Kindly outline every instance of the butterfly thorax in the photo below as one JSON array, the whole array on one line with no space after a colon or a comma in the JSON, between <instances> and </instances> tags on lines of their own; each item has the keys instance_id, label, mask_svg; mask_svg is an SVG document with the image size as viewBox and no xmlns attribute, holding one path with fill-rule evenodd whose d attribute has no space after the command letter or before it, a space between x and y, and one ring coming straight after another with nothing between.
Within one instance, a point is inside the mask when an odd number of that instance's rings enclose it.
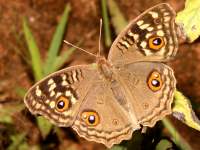
<instances>
[{"instance_id":1,"label":"butterfly thorax","mask_svg":"<svg viewBox=\"0 0 200 150\"><path fill-rule=\"evenodd\" d=\"M112 67L110 63L103 57L101 57L97 59L98 68L100 72L107 80L111 81L113 77L111 76L113 76Z\"/></svg>"}]
</instances>

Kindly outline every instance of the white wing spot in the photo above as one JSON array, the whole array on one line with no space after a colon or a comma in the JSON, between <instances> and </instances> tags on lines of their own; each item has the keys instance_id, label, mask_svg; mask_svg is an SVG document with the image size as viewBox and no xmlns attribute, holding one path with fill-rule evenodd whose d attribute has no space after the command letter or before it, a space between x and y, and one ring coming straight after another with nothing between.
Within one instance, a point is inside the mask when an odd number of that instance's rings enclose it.
<instances>
[{"instance_id":1,"label":"white wing spot","mask_svg":"<svg viewBox=\"0 0 200 150\"><path fill-rule=\"evenodd\" d=\"M148 49L144 49L145 55L148 56L152 54L151 50Z\"/></svg>"},{"instance_id":2,"label":"white wing spot","mask_svg":"<svg viewBox=\"0 0 200 150\"><path fill-rule=\"evenodd\" d=\"M53 97L55 95L55 91L51 91L50 96L51 97Z\"/></svg>"},{"instance_id":3,"label":"white wing spot","mask_svg":"<svg viewBox=\"0 0 200 150\"><path fill-rule=\"evenodd\" d=\"M131 46L127 43L127 42L123 40L124 41L119 41L128 48Z\"/></svg>"},{"instance_id":4,"label":"white wing spot","mask_svg":"<svg viewBox=\"0 0 200 150\"><path fill-rule=\"evenodd\" d=\"M36 103L37 102L33 100L32 102L32 106L34 106Z\"/></svg>"},{"instance_id":5,"label":"white wing spot","mask_svg":"<svg viewBox=\"0 0 200 150\"><path fill-rule=\"evenodd\" d=\"M70 115L72 113L71 110L67 110L69 111L65 111L62 113L66 116Z\"/></svg>"},{"instance_id":6,"label":"white wing spot","mask_svg":"<svg viewBox=\"0 0 200 150\"><path fill-rule=\"evenodd\" d=\"M38 102L35 107L37 109L39 109L41 106L40 102L39 104Z\"/></svg>"},{"instance_id":7,"label":"white wing spot","mask_svg":"<svg viewBox=\"0 0 200 150\"><path fill-rule=\"evenodd\" d=\"M39 109L44 110L45 108L45 106L41 106L41 108Z\"/></svg>"},{"instance_id":8,"label":"white wing spot","mask_svg":"<svg viewBox=\"0 0 200 150\"><path fill-rule=\"evenodd\" d=\"M166 28L169 28L169 24L167 23L164 24Z\"/></svg>"},{"instance_id":9,"label":"white wing spot","mask_svg":"<svg viewBox=\"0 0 200 150\"><path fill-rule=\"evenodd\" d=\"M55 80L51 79L49 80L48 81L48 85L53 84L55 82L53 81Z\"/></svg>"},{"instance_id":10,"label":"white wing spot","mask_svg":"<svg viewBox=\"0 0 200 150\"><path fill-rule=\"evenodd\" d=\"M139 35L138 34L134 34L133 37L135 41L138 41L139 37Z\"/></svg>"},{"instance_id":11,"label":"white wing spot","mask_svg":"<svg viewBox=\"0 0 200 150\"><path fill-rule=\"evenodd\" d=\"M158 30L160 31L157 31L157 35L160 36L164 36L164 32L162 30Z\"/></svg>"},{"instance_id":12,"label":"white wing spot","mask_svg":"<svg viewBox=\"0 0 200 150\"><path fill-rule=\"evenodd\" d=\"M158 29L162 29L162 25L158 25L157 28Z\"/></svg>"},{"instance_id":13,"label":"white wing spot","mask_svg":"<svg viewBox=\"0 0 200 150\"><path fill-rule=\"evenodd\" d=\"M143 24L145 22L142 20L140 20L135 23L139 26Z\"/></svg>"},{"instance_id":14,"label":"white wing spot","mask_svg":"<svg viewBox=\"0 0 200 150\"><path fill-rule=\"evenodd\" d=\"M56 98L62 95L62 93L61 92L57 92L56 97Z\"/></svg>"},{"instance_id":15,"label":"white wing spot","mask_svg":"<svg viewBox=\"0 0 200 150\"><path fill-rule=\"evenodd\" d=\"M56 84L54 83L50 86L49 91L52 91L55 87L56 89Z\"/></svg>"},{"instance_id":16,"label":"white wing spot","mask_svg":"<svg viewBox=\"0 0 200 150\"><path fill-rule=\"evenodd\" d=\"M69 85L67 81L62 81L62 86L64 86Z\"/></svg>"},{"instance_id":17,"label":"white wing spot","mask_svg":"<svg viewBox=\"0 0 200 150\"><path fill-rule=\"evenodd\" d=\"M67 96L71 96L72 95L71 90L70 92L69 90L65 92L66 97Z\"/></svg>"},{"instance_id":18,"label":"white wing spot","mask_svg":"<svg viewBox=\"0 0 200 150\"><path fill-rule=\"evenodd\" d=\"M149 31L153 31L154 28L152 27L148 27L147 30Z\"/></svg>"},{"instance_id":19,"label":"white wing spot","mask_svg":"<svg viewBox=\"0 0 200 150\"><path fill-rule=\"evenodd\" d=\"M62 80L65 81L67 77L66 76L65 74L62 74Z\"/></svg>"},{"instance_id":20,"label":"white wing spot","mask_svg":"<svg viewBox=\"0 0 200 150\"><path fill-rule=\"evenodd\" d=\"M170 15L169 14L169 12L164 12L164 16Z\"/></svg>"},{"instance_id":21,"label":"white wing spot","mask_svg":"<svg viewBox=\"0 0 200 150\"><path fill-rule=\"evenodd\" d=\"M50 102L49 106L52 108L56 107L55 106L55 101L51 101L53 102Z\"/></svg>"},{"instance_id":22,"label":"white wing spot","mask_svg":"<svg viewBox=\"0 0 200 150\"><path fill-rule=\"evenodd\" d=\"M146 48L147 43L144 41L142 41L140 45L142 48Z\"/></svg>"},{"instance_id":23,"label":"white wing spot","mask_svg":"<svg viewBox=\"0 0 200 150\"><path fill-rule=\"evenodd\" d=\"M74 104L76 103L76 99L72 94L71 99L71 103Z\"/></svg>"},{"instance_id":24,"label":"white wing spot","mask_svg":"<svg viewBox=\"0 0 200 150\"><path fill-rule=\"evenodd\" d=\"M153 35L151 33L147 33L145 36L146 40L147 39Z\"/></svg>"},{"instance_id":25,"label":"white wing spot","mask_svg":"<svg viewBox=\"0 0 200 150\"><path fill-rule=\"evenodd\" d=\"M151 14L153 18L158 18L158 13L151 11L148 13Z\"/></svg>"},{"instance_id":26,"label":"white wing spot","mask_svg":"<svg viewBox=\"0 0 200 150\"><path fill-rule=\"evenodd\" d=\"M51 117L57 120L58 120L58 115L51 114Z\"/></svg>"},{"instance_id":27,"label":"white wing spot","mask_svg":"<svg viewBox=\"0 0 200 150\"><path fill-rule=\"evenodd\" d=\"M169 40L169 44L173 44L173 41L171 37Z\"/></svg>"},{"instance_id":28,"label":"white wing spot","mask_svg":"<svg viewBox=\"0 0 200 150\"><path fill-rule=\"evenodd\" d=\"M170 20L170 17L164 17L164 21L167 22Z\"/></svg>"},{"instance_id":29,"label":"white wing spot","mask_svg":"<svg viewBox=\"0 0 200 150\"><path fill-rule=\"evenodd\" d=\"M72 77L75 83L76 81L77 83L76 72L77 71L73 71L72 73Z\"/></svg>"},{"instance_id":30,"label":"white wing spot","mask_svg":"<svg viewBox=\"0 0 200 150\"><path fill-rule=\"evenodd\" d=\"M143 30L149 27L151 25L149 24L144 24L138 27Z\"/></svg>"},{"instance_id":31,"label":"white wing spot","mask_svg":"<svg viewBox=\"0 0 200 150\"><path fill-rule=\"evenodd\" d=\"M37 86L36 89L36 94L39 98L41 96L42 92L39 88L39 86Z\"/></svg>"},{"instance_id":32,"label":"white wing spot","mask_svg":"<svg viewBox=\"0 0 200 150\"><path fill-rule=\"evenodd\" d=\"M129 36L133 37L134 35L134 33L129 30L128 33Z\"/></svg>"}]
</instances>

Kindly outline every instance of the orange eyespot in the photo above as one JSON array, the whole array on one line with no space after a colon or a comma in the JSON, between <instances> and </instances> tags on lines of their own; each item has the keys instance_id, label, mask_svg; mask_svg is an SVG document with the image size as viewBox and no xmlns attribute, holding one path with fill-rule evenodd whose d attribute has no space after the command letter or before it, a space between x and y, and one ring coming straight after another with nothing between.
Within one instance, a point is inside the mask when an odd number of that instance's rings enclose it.
<instances>
[{"instance_id":1,"label":"orange eyespot","mask_svg":"<svg viewBox=\"0 0 200 150\"><path fill-rule=\"evenodd\" d=\"M161 89L163 83L162 82L161 76L159 72L157 71L153 71L149 76L147 80L148 87L153 91L155 92Z\"/></svg>"},{"instance_id":2,"label":"orange eyespot","mask_svg":"<svg viewBox=\"0 0 200 150\"><path fill-rule=\"evenodd\" d=\"M62 96L58 97L58 98L56 102L56 110L60 112L62 112L68 109L69 109L70 105L70 101L67 97L63 96Z\"/></svg>"},{"instance_id":3,"label":"orange eyespot","mask_svg":"<svg viewBox=\"0 0 200 150\"><path fill-rule=\"evenodd\" d=\"M148 47L154 50L158 50L164 46L165 42L164 43L164 38L163 37L156 36L149 38L148 44L150 46Z\"/></svg>"},{"instance_id":4,"label":"orange eyespot","mask_svg":"<svg viewBox=\"0 0 200 150\"><path fill-rule=\"evenodd\" d=\"M94 126L98 125L100 121L100 117L99 117L98 113L97 113L93 111L86 111L84 112L83 112L81 116L85 123L90 126Z\"/></svg>"}]
</instances>

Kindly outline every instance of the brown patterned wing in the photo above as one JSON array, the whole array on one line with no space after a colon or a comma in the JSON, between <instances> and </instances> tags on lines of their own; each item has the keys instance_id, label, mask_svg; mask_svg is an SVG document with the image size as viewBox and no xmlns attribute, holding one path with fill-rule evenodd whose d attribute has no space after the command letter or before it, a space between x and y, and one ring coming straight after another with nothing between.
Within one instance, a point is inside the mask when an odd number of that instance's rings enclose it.
<instances>
[{"instance_id":1,"label":"brown patterned wing","mask_svg":"<svg viewBox=\"0 0 200 150\"><path fill-rule=\"evenodd\" d=\"M108 56L108 59L112 64L117 65L126 64L138 61L165 61L170 58L176 55L178 44L177 36L176 32L175 17L176 16L174 11L168 4L162 3L151 8L146 11L136 18L135 20L131 21L129 25L121 32L112 45L110 52Z\"/></svg>"},{"instance_id":2,"label":"brown patterned wing","mask_svg":"<svg viewBox=\"0 0 200 150\"><path fill-rule=\"evenodd\" d=\"M123 140L127 140L131 138L134 131L140 128L140 127L136 119L134 114L129 113L128 110L124 108L120 102L116 99L111 86L109 82L102 82L100 79L100 82L96 82L86 96L75 121L72 127L80 136L85 138L88 140L97 142L105 145L110 148L114 144L118 144Z\"/></svg>"},{"instance_id":3,"label":"brown patterned wing","mask_svg":"<svg viewBox=\"0 0 200 150\"><path fill-rule=\"evenodd\" d=\"M176 86L176 80L174 76L173 71L171 68L164 64L155 62L138 62L136 63L128 64L124 66L125 67L120 69L119 74L120 78L126 87L127 89L131 94L130 99L129 101L135 112L138 122L144 126L146 126L153 127L157 121L162 119L165 116L171 113L171 106Z\"/></svg>"},{"instance_id":4,"label":"brown patterned wing","mask_svg":"<svg viewBox=\"0 0 200 150\"><path fill-rule=\"evenodd\" d=\"M88 91L95 76L97 72L97 68L93 65L83 65L81 66L76 66L61 70L50 75L45 78L37 83L29 90L25 96L24 101L29 110L33 113L42 115L47 118L53 123L59 126L71 126L77 114L84 97Z\"/></svg>"}]
</instances>

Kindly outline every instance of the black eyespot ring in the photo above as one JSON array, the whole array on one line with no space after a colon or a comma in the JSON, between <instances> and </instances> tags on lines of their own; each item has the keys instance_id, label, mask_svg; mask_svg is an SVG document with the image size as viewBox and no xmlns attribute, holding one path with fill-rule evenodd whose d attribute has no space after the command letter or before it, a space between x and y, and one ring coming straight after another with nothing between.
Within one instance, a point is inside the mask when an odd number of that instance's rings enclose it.
<instances>
[{"instance_id":1,"label":"black eyespot ring","mask_svg":"<svg viewBox=\"0 0 200 150\"><path fill-rule=\"evenodd\" d=\"M93 111L86 111L82 112L81 116L83 120L87 125L91 126L95 126L99 124L100 120L100 118L97 112Z\"/></svg>"},{"instance_id":2,"label":"black eyespot ring","mask_svg":"<svg viewBox=\"0 0 200 150\"><path fill-rule=\"evenodd\" d=\"M62 112L68 109L69 109L70 105L70 101L67 97L63 96L61 96L57 98L56 105L56 110L60 112Z\"/></svg>"},{"instance_id":3,"label":"black eyespot ring","mask_svg":"<svg viewBox=\"0 0 200 150\"><path fill-rule=\"evenodd\" d=\"M154 50L160 50L160 48L161 48L165 45L164 38L165 37L156 36L152 36L154 37L150 37L148 41L148 44L149 48L153 49Z\"/></svg>"},{"instance_id":4,"label":"black eyespot ring","mask_svg":"<svg viewBox=\"0 0 200 150\"><path fill-rule=\"evenodd\" d=\"M161 89L163 84L162 81L160 73L158 71L155 71L151 72L151 73L147 79L147 84L150 89L155 92L160 90Z\"/></svg>"}]
</instances>

